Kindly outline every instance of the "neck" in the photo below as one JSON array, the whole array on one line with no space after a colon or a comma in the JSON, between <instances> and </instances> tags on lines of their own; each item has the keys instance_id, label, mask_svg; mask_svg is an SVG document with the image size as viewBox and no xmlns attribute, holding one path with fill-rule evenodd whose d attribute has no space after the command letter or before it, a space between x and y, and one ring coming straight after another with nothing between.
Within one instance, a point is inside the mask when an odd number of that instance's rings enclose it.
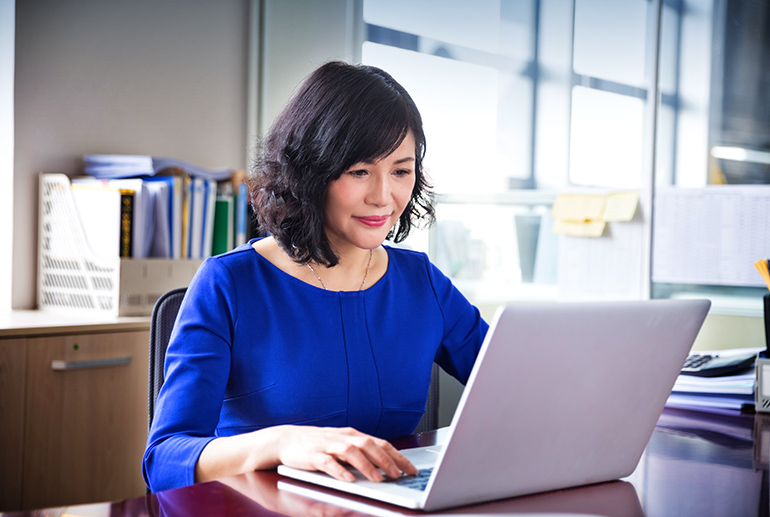
<instances>
[{"instance_id":1,"label":"neck","mask_svg":"<svg viewBox=\"0 0 770 517\"><path fill-rule=\"evenodd\" d=\"M322 288L337 291L352 291L364 289L368 285L367 281L374 255L373 250L356 248L356 252L341 256L337 266L329 267L314 263L308 263L308 267Z\"/></svg>"}]
</instances>

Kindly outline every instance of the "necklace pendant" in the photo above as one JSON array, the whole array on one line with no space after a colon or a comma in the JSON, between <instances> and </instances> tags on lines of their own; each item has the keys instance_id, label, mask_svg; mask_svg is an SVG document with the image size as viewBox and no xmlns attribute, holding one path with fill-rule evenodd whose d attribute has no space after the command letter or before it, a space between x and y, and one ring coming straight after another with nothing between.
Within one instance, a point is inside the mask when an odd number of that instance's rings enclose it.
<instances>
[{"instance_id":1,"label":"necklace pendant","mask_svg":"<svg viewBox=\"0 0 770 517\"><path fill-rule=\"evenodd\" d=\"M373 254L373 250L370 250L369 257L365 273L360 286L358 290L362 291L366 282L371 265ZM308 261L307 266L318 280L324 290L329 290L325 284L319 275Z\"/></svg>"}]
</instances>

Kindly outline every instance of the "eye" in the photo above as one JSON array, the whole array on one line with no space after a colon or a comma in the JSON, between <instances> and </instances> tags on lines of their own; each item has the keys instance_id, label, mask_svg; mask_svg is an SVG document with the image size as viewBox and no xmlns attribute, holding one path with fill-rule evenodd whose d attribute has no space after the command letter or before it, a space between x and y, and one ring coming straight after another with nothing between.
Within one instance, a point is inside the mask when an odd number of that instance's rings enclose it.
<instances>
[{"instance_id":1,"label":"eye","mask_svg":"<svg viewBox=\"0 0 770 517\"><path fill-rule=\"evenodd\" d=\"M398 169L394 171L394 175L401 177L410 175L413 172L409 169Z\"/></svg>"},{"instance_id":2,"label":"eye","mask_svg":"<svg viewBox=\"0 0 770 517\"><path fill-rule=\"evenodd\" d=\"M354 169L346 172L348 174L354 177L363 177L367 175L368 171L364 169Z\"/></svg>"}]
</instances>

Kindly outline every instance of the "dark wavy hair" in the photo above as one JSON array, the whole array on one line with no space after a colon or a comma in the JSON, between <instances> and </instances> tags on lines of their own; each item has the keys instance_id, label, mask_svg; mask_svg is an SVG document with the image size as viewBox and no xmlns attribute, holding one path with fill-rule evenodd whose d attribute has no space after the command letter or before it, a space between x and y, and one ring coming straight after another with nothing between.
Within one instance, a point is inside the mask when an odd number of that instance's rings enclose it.
<instances>
[{"instance_id":1,"label":"dark wavy hair","mask_svg":"<svg viewBox=\"0 0 770 517\"><path fill-rule=\"evenodd\" d=\"M313 261L331 266L337 265L339 259L326 237L323 216L328 185L356 163L377 161L396 150L410 131L415 140L415 184L410 201L387 237L399 243L406 238L413 227L421 222L431 224L435 219L433 195L422 166L425 144L421 117L415 104L405 89L386 72L373 66L355 65L335 61L324 64L309 76L275 121L269 132L262 141L249 182L250 197L260 229L272 234L284 251L298 263Z\"/></svg>"}]
</instances>

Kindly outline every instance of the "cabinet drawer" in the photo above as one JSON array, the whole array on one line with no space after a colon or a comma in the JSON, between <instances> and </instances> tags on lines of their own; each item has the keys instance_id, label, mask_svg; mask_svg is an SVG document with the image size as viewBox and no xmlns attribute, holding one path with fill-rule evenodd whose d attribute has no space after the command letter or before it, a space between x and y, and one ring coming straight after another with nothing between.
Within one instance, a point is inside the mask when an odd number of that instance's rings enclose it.
<instances>
[{"instance_id":1,"label":"cabinet drawer","mask_svg":"<svg viewBox=\"0 0 770 517\"><path fill-rule=\"evenodd\" d=\"M141 474L141 459L147 434L148 331L136 331L72 336L62 336L28 339L28 353L24 466L23 481L23 507L28 509L109 500L117 500L141 495L145 489Z\"/></svg>"},{"instance_id":2,"label":"cabinet drawer","mask_svg":"<svg viewBox=\"0 0 770 517\"><path fill-rule=\"evenodd\" d=\"M24 414L24 396L26 373L26 338L20 339L0 339L0 511L17 510L21 508Z\"/></svg>"}]
</instances>

